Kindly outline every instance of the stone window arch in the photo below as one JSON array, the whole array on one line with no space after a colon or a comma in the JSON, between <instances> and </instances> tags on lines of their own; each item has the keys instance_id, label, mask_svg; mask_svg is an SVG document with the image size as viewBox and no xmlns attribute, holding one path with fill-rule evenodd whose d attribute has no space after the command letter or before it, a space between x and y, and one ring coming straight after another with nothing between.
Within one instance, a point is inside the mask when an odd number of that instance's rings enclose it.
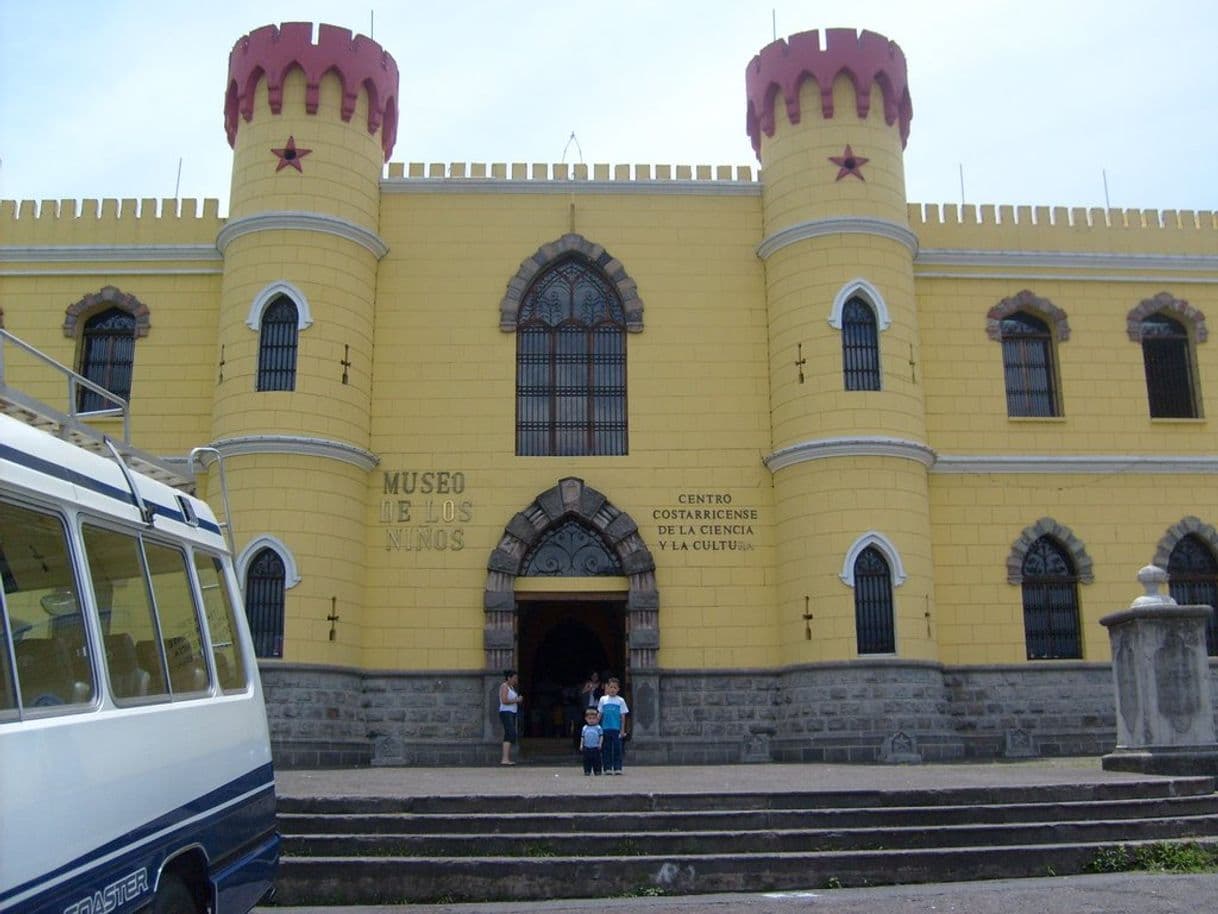
<instances>
[{"instance_id":1,"label":"stone window arch","mask_svg":"<svg viewBox=\"0 0 1218 914\"><path fill-rule=\"evenodd\" d=\"M1190 305L1188 301L1175 298L1171 293L1164 291L1152 297L1143 300L1126 315L1127 333L1131 341L1140 343L1143 339L1143 321L1149 316L1160 313L1169 315L1192 328L1197 343L1201 343L1207 341L1208 333L1203 312Z\"/></svg>"},{"instance_id":2,"label":"stone window arch","mask_svg":"<svg viewBox=\"0 0 1218 914\"><path fill-rule=\"evenodd\" d=\"M1002 321L1019 312L1027 312L1042 319L1050 328L1054 341L1060 343L1070 339L1070 330L1066 312L1047 299L1038 296L1026 289L1000 301L987 312L986 332L991 340L1002 341Z\"/></svg>"},{"instance_id":3,"label":"stone window arch","mask_svg":"<svg viewBox=\"0 0 1218 914\"><path fill-rule=\"evenodd\" d=\"M1044 536L1049 536L1060 544L1070 555L1078 581L1084 584L1090 584L1094 582L1093 563L1082 542L1070 528L1049 517L1043 517L1033 524L1025 528L1013 544L1007 560L1007 579L1009 584L1018 585L1023 583L1023 568L1029 552L1037 540Z\"/></svg>"},{"instance_id":4,"label":"stone window arch","mask_svg":"<svg viewBox=\"0 0 1218 914\"><path fill-rule=\"evenodd\" d=\"M134 335L137 340L146 337L150 330L150 311L147 306L133 295L123 292L115 286L106 286L97 292L89 294L66 308L63 332L65 337L75 339L79 337L82 321L98 313L113 308L130 314L134 319Z\"/></svg>"},{"instance_id":5,"label":"stone window arch","mask_svg":"<svg viewBox=\"0 0 1218 914\"><path fill-rule=\"evenodd\" d=\"M656 668L659 642L658 621L659 598L656 584L654 559L641 537L637 523L581 479L568 476L540 495L509 522L488 561L484 597L485 620L484 639L486 670L495 671L516 667L514 653L516 604L515 579L524 575L539 546L556 531L573 522L595 540L615 559L628 582L626 607L629 634L628 662L632 673Z\"/></svg>"},{"instance_id":6,"label":"stone window arch","mask_svg":"<svg viewBox=\"0 0 1218 914\"><path fill-rule=\"evenodd\" d=\"M870 306L875 316L877 329L882 332L891 326L891 318L884 298L875 286L863 278L856 278L843 285L834 298L828 319L829 325L840 332L843 328L843 312L848 302L854 299L861 299Z\"/></svg>"},{"instance_id":7,"label":"stone window arch","mask_svg":"<svg viewBox=\"0 0 1218 914\"><path fill-rule=\"evenodd\" d=\"M855 587L854 570L856 562L862 552L868 548L875 548L883 555L891 571L893 587L900 587L907 578L899 552L891 541L881 533L872 529L858 537L846 552L839 578L849 587Z\"/></svg>"},{"instance_id":8,"label":"stone window arch","mask_svg":"<svg viewBox=\"0 0 1218 914\"><path fill-rule=\"evenodd\" d=\"M236 558L235 565L238 578L244 581L253 556L265 548L270 548L278 554L285 567L285 588L290 589L300 583L301 577L292 550L279 538L265 533L250 541Z\"/></svg>"},{"instance_id":9,"label":"stone window arch","mask_svg":"<svg viewBox=\"0 0 1218 914\"><path fill-rule=\"evenodd\" d=\"M530 257L524 260L508 284L505 294L500 304L500 329L505 332L516 332L522 302L534 280L542 270L568 254L581 257L598 269L612 285L622 303L626 330L630 332L641 332L643 328L643 303L638 294L637 284L626 272L624 266L601 246L575 233L568 233L556 240L542 246Z\"/></svg>"},{"instance_id":10,"label":"stone window arch","mask_svg":"<svg viewBox=\"0 0 1218 914\"><path fill-rule=\"evenodd\" d=\"M277 280L264 287L253 299L245 323L253 331L259 331L262 325L263 315L267 308L283 295L291 299L297 310L297 329L302 332L313 324L310 305L307 298L300 289L291 283L283 280Z\"/></svg>"}]
</instances>

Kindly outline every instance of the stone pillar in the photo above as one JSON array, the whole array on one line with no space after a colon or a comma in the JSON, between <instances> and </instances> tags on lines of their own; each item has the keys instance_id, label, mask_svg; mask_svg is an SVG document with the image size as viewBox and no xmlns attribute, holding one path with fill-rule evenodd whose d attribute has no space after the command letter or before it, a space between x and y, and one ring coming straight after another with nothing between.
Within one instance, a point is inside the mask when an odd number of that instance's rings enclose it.
<instances>
[{"instance_id":1,"label":"stone pillar","mask_svg":"<svg viewBox=\"0 0 1218 914\"><path fill-rule=\"evenodd\" d=\"M1102 759L1103 769L1160 774L1189 775L1218 775L1218 744L1215 737L1206 645L1205 626L1212 609L1204 605L1180 605L1160 591L1168 573L1154 565L1142 568L1137 577L1147 592L1133 601L1131 608L1106 616L1099 621L1110 630L1116 698L1118 739L1116 749Z\"/></svg>"}]
</instances>

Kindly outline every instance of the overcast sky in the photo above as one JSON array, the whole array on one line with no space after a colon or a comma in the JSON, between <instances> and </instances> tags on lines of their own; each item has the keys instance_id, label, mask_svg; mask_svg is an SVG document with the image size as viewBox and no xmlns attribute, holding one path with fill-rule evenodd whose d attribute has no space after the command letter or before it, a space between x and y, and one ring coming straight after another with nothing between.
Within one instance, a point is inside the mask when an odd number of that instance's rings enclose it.
<instances>
[{"instance_id":1,"label":"overcast sky","mask_svg":"<svg viewBox=\"0 0 1218 914\"><path fill-rule=\"evenodd\" d=\"M258 26L286 21L330 22L372 35L396 58L401 76L400 126L393 162L559 162L574 131L585 163L756 164L745 130L744 70L751 57L777 35L828 27L869 28L897 41L907 57L914 116L905 160L909 200L928 204L961 201L961 168L968 203L1105 206L1104 174L1113 207L1218 210L1218 3L1210 0L891 0L731 2L727 0L506 0L342 2L307 0L0 0L0 199L173 197L181 165L180 197L218 197L226 213L231 155L222 126L228 54L237 38ZM565 161L581 160L573 144Z\"/></svg>"}]
</instances>

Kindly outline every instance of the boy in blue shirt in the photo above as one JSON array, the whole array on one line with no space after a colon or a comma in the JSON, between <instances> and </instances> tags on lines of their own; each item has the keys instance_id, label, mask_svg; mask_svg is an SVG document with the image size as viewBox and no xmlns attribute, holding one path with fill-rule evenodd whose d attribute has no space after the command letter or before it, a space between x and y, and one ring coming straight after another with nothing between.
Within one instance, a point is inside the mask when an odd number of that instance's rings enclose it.
<instances>
[{"instance_id":1,"label":"boy in blue shirt","mask_svg":"<svg viewBox=\"0 0 1218 914\"><path fill-rule=\"evenodd\" d=\"M603 764L606 775L621 775L623 762L623 738L629 709L624 699L619 696L620 680L614 677L608 680L605 688L606 694L601 697L598 703L598 708L603 736Z\"/></svg>"},{"instance_id":2,"label":"boy in blue shirt","mask_svg":"<svg viewBox=\"0 0 1218 914\"><path fill-rule=\"evenodd\" d=\"M594 708L588 708L585 712L585 724L582 729L580 742L583 759L584 772L586 776L594 773L599 777L602 773L602 752L603 732L598 723L598 711Z\"/></svg>"}]
</instances>

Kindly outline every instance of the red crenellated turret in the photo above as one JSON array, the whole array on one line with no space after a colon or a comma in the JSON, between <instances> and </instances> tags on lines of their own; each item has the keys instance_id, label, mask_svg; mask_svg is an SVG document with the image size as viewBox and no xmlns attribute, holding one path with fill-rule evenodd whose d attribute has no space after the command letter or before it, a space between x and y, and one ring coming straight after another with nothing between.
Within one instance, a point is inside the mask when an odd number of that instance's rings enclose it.
<instances>
[{"instance_id":1,"label":"red crenellated turret","mask_svg":"<svg viewBox=\"0 0 1218 914\"><path fill-rule=\"evenodd\" d=\"M752 59L746 70L746 87L748 106L746 127L755 151L760 159L761 135L773 136L775 128L775 106L777 97L781 92L790 123L799 123L801 115L799 97L800 86L805 79L814 78L820 90L822 115L826 120L834 116L832 85L838 75L845 74L854 82L858 117L865 118L870 110L872 86L877 84L882 92L885 120L889 125L899 123L902 145L907 140L912 113L904 53L896 43L877 33L864 31L860 34L851 29L826 29L826 48L821 48L819 30L804 32L771 43Z\"/></svg>"},{"instance_id":2,"label":"red crenellated turret","mask_svg":"<svg viewBox=\"0 0 1218 914\"><path fill-rule=\"evenodd\" d=\"M343 91L341 114L344 121L352 119L360 90L368 94L368 132L382 131L381 144L387 162L396 140L399 75L396 61L376 41L343 28L321 24L317 44L312 43L313 27L311 23L294 22L259 28L238 40L230 54L228 86L225 105L225 127L230 146L235 144L240 117L249 122L253 116L255 91L260 80L266 79L270 109L277 114L281 111L283 81L292 67L299 67L306 76L306 111L311 114L317 113L321 79L328 72L334 72L341 82Z\"/></svg>"}]
</instances>

